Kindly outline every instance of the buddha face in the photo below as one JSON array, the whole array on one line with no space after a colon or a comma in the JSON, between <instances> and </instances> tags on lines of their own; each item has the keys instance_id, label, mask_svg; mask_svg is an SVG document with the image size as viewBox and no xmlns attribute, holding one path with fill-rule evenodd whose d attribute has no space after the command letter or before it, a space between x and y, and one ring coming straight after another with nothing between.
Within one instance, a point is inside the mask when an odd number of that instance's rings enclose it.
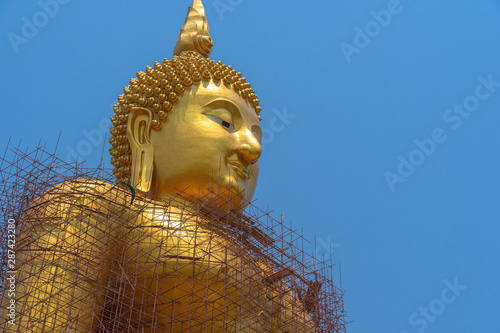
<instances>
[{"instance_id":1,"label":"buddha face","mask_svg":"<svg viewBox=\"0 0 500 333\"><path fill-rule=\"evenodd\" d=\"M230 201L236 206L241 206L252 198L256 187L259 170L258 160L261 154L260 142L262 135L258 118L253 108L233 90L227 88L223 85L205 82L188 90L182 96L159 131L150 131L149 143L154 149L154 163L151 187L155 192L155 196L184 192L182 196L197 199L202 197ZM225 202L213 202L217 205L226 207ZM136 126L140 137L141 126Z\"/></svg>"}]
</instances>

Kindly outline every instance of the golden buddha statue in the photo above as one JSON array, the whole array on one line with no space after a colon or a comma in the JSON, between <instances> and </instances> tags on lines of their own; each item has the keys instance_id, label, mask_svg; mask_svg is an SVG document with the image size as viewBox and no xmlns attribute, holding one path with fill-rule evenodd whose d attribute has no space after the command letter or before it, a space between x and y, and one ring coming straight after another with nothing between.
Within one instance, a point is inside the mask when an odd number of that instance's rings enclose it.
<instances>
[{"instance_id":1,"label":"golden buddha statue","mask_svg":"<svg viewBox=\"0 0 500 333\"><path fill-rule=\"evenodd\" d=\"M16 259L19 268L16 308L18 315L15 325L0 324L6 332L317 332L310 313L315 311L311 301L320 290L308 290L309 300L282 281L295 272L277 267L278 259L264 254L255 244L272 249L272 240L242 214L254 194L258 178L261 150L260 107L254 91L242 76L230 67L209 59L213 45L201 0L194 0L175 46L173 59L154 64L129 81L113 110L110 144L116 185L94 179L78 179L58 185L33 202L24 217Z\"/></svg>"}]
</instances>

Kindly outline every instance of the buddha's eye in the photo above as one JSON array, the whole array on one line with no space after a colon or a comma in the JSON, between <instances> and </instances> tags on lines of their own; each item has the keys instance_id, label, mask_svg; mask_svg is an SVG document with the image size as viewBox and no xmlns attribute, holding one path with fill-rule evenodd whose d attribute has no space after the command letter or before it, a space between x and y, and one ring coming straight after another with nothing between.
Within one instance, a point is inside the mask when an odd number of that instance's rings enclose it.
<instances>
[{"instance_id":1,"label":"buddha's eye","mask_svg":"<svg viewBox=\"0 0 500 333\"><path fill-rule=\"evenodd\" d=\"M233 124L232 123L232 117L229 116L229 117L221 115L221 117L227 118L228 119L223 119L211 114L206 114L204 115L208 117L212 120L218 123L226 129L230 131L234 131L235 129Z\"/></svg>"}]
</instances>

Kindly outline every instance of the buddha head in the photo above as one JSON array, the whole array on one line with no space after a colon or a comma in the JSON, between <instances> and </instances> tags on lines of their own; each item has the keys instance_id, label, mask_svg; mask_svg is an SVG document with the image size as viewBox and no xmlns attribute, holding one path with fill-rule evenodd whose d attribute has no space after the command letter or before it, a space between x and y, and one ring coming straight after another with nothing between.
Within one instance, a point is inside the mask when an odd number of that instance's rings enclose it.
<instances>
[{"instance_id":1,"label":"buddha head","mask_svg":"<svg viewBox=\"0 0 500 333\"><path fill-rule=\"evenodd\" d=\"M244 77L230 66L209 59L213 45L201 0L194 0L174 48L174 57L170 60L164 59L162 63L155 62L154 67L147 66L145 72L138 72L118 98L119 103L114 106L115 113L111 118L113 125L110 130L111 158L117 182L130 184L141 195L157 199L180 194L185 198L193 200L204 198L223 201L215 204L221 206L222 202L231 202L234 206L242 208L251 200L256 187L259 170L258 160L261 154L261 144L262 132L259 125L261 109L256 94Z\"/></svg>"}]
</instances>

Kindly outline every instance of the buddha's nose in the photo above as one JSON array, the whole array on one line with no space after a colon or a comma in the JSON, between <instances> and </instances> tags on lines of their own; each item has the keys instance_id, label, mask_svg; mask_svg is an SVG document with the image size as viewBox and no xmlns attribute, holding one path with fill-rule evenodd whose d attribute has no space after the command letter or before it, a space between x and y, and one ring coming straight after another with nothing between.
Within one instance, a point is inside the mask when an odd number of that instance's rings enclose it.
<instances>
[{"instance_id":1,"label":"buddha's nose","mask_svg":"<svg viewBox=\"0 0 500 333\"><path fill-rule=\"evenodd\" d=\"M253 137L251 133L247 134L250 136L245 142L240 142L240 143L237 149L237 153L239 158L241 162L245 164L245 166L256 163L261 154L262 151L260 143Z\"/></svg>"}]
</instances>

